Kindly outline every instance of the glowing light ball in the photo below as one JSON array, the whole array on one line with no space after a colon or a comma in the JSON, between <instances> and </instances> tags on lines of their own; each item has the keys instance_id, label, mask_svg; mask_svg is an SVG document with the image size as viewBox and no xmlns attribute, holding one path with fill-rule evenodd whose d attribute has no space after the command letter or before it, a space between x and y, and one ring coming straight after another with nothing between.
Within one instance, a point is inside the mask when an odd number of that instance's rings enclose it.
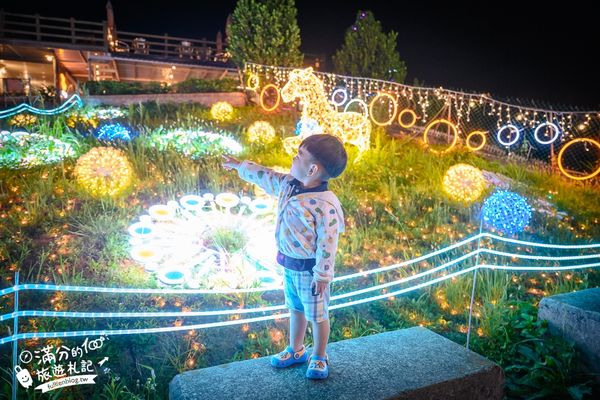
<instances>
[{"instance_id":1,"label":"glowing light ball","mask_svg":"<svg viewBox=\"0 0 600 400\"><path fill-rule=\"evenodd\" d=\"M99 140L103 140L112 141L116 140L129 141L132 139L133 135L131 129L119 123L111 123L102 125L95 131L95 137Z\"/></svg>"},{"instance_id":2,"label":"glowing light ball","mask_svg":"<svg viewBox=\"0 0 600 400\"><path fill-rule=\"evenodd\" d=\"M275 205L272 199L240 197L232 193L222 193L215 195L207 193L201 195L192 194L183 196L177 201L151 206L146 214L128 228L131 258L142 264L147 271L154 274L162 285L183 285L194 288L234 288L281 285L281 276L273 256L277 251L274 237L275 223Z\"/></svg>"},{"instance_id":3,"label":"glowing light ball","mask_svg":"<svg viewBox=\"0 0 600 400\"><path fill-rule=\"evenodd\" d=\"M469 204L477 200L486 188L486 181L481 171L477 168L470 165L461 163L450 167L443 178L443 189L453 200Z\"/></svg>"},{"instance_id":4,"label":"glowing light ball","mask_svg":"<svg viewBox=\"0 0 600 400\"><path fill-rule=\"evenodd\" d=\"M482 216L484 224L497 230L510 235L523 231L530 221L532 215L531 208L525 198L513 192L507 191L498 191L484 201L482 212Z\"/></svg>"},{"instance_id":5,"label":"glowing light ball","mask_svg":"<svg viewBox=\"0 0 600 400\"><path fill-rule=\"evenodd\" d=\"M177 129L165 132L161 131L154 132L148 139L149 146L164 151L168 149L172 149L185 156L194 159L198 159L208 155L220 154L223 153L236 154L242 151L242 146L233 139L223 134L200 130L193 130Z\"/></svg>"},{"instance_id":6,"label":"glowing light ball","mask_svg":"<svg viewBox=\"0 0 600 400\"><path fill-rule=\"evenodd\" d=\"M248 141L256 143L272 143L276 136L275 130L269 122L265 121L254 121L248 128Z\"/></svg>"},{"instance_id":7,"label":"glowing light ball","mask_svg":"<svg viewBox=\"0 0 600 400\"><path fill-rule=\"evenodd\" d=\"M61 161L67 158L76 156L76 152L71 144L62 140L49 136L21 131L10 132L8 131L0 131L0 168L8 168L12 169L29 168L56 163ZM68 139L69 135L65 135L63 139Z\"/></svg>"},{"instance_id":8,"label":"glowing light ball","mask_svg":"<svg viewBox=\"0 0 600 400\"><path fill-rule=\"evenodd\" d=\"M134 175L132 166L123 152L117 149L109 147L96 147L78 159L74 172L77 180L80 186L95 196L116 196L121 194L127 190L133 182Z\"/></svg>"},{"instance_id":9,"label":"glowing light ball","mask_svg":"<svg viewBox=\"0 0 600 400\"><path fill-rule=\"evenodd\" d=\"M217 102L213 104L211 108L210 113L213 119L220 121L227 121L232 119L233 115L233 109L232 105L227 102Z\"/></svg>"},{"instance_id":10,"label":"glowing light ball","mask_svg":"<svg viewBox=\"0 0 600 400\"><path fill-rule=\"evenodd\" d=\"M29 126L34 124L37 122L37 118L35 115L27 114L17 114L9 121L9 125L10 125L17 128L22 127Z\"/></svg>"}]
</instances>

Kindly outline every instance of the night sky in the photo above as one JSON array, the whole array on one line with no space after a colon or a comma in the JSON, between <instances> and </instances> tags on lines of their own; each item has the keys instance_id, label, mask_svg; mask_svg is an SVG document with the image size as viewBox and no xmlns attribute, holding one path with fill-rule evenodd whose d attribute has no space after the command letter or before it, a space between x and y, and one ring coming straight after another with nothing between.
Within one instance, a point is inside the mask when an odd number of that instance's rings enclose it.
<instances>
[{"instance_id":1,"label":"night sky","mask_svg":"<svg viewBox=\"0 0 600 400\"><path fill-rule=\"evenodd\" d=\"M412 84L415 78L427 86L439 86L471 92L485 92L499 98L515 98L548 102L558 106L576 106L587 109L600 109L600 69L597 61L600 46L597 14L582 1L567 1L561 7L545 5L537 9L521 8L525 2L485 2L481 4L459 5L449 2L440 6L427 1L402 2L393 0L381 1L310 1L296 0L303 53L332 55L341 46L345 32L354 22L358 10L371 10L382 23L384 31L398 31L398 51L408 67L407 83ZM113 0L117 30L198 38L214 39L218 30L224 31L225 20L235 7L236 0L180 0L135 2L122 0ZM44 16L70 17L95 21L105 20L105 1L94 0L80 1L18 2L12 0L2 5L6 12L38 13Z\"/></svg>"}]
</instances>

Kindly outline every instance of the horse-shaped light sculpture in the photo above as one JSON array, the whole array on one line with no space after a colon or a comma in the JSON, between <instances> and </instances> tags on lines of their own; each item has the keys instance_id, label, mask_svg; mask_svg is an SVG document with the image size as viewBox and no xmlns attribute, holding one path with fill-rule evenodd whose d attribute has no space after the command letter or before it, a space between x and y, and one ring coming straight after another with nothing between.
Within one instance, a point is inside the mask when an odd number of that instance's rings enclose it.
<instances>
[{"instance_id":1,"label":"horse-shaped light sculpture","mask_svg":"<svg viewBox=\"0 0 600 400\"><path fill-rule=\"evenodd\" d=\"M312 67L304 69L296 69L290 72L288 81L281 90L281 96L284 102L291 102L299 98L302 109L302 118L315 120L322 128L324 133L332 134L339 137L345 142L352 144L358 148L360 154L369 149L371 126L368 116L355 112L338 112L329 102L322 82L313 72ZM303 133L298 136L284 139L284 145L286 149L297 149L302 140L312 133Z\"/></svg>"}]
</instances>

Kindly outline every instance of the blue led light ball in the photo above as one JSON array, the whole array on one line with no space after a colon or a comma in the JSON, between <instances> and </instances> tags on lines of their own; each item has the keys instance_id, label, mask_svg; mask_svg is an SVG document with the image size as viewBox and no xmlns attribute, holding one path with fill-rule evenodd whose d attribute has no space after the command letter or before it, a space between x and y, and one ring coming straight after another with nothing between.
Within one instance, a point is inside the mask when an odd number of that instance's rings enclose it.
<instances>
[{"instance_id":1,"label":"blue led light ball","mask_svg":"<svg viewBox=\"0 0 600 400\"><path fill-rule=\"evenodd\" d=\"M96 138L99 140L113 141L116 140L129 141L134 137L133 133L130 128L119 123L110 123L99 126L95 133Z\"/></svg>"},{"instance_id":2,"label":"blue led light ball","mask_svg":"<svg viewBox=\"0 0 600 400\"><path fill-rule=\"evenodd\" d=\"M483 205L482 214L483 221L486 226L495 228L496 230L504 233L510 235L523 231L525 227L529 224L532 215L531 208L528 204L525 198L513 192L507 191L498 191L486 199Z\"/></svg>"}]
</instances>

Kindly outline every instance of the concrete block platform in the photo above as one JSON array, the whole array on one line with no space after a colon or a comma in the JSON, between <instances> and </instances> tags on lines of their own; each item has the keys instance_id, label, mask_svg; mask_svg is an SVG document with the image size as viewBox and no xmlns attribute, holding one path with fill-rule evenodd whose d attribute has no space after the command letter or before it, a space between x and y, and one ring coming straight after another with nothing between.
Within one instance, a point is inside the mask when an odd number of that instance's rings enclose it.
<instances>
[{"instance_id":1,"label":"concrete block platform","mask_svg":"<svg viewBox=\"0 0 600 400\"><path fill-rule=\"evenodd\" d=\"M559 335L575 344L580 353L584 368L591 373L600 374L600 288L594 288L575 292L546 297L541 300L538 310L538 319L547 320L550 332L555 335ZM600 381L600 375L597 375L596 379Z\"/></svg>"},{"instance_id":2,"label":"concrete block platform","mask_svg":"<svg viewBox=\"0 0 600 400\"><path fill-rule=\"evenodd\" d=\"M327 347L331 364L329 379L322 381L310 381L305 378L306 364L280 370L271 367L268 357L231 363L187 372L178 375L170 382L169 395L170 400L215 399L266 399L270 400L289 399L416 399L426 400L435 399L501 399L503 395L504 374L499 366L483 357L425 328L416 327L407 329L389 332L332 343Z\"/></svg>"}]
</instances>

